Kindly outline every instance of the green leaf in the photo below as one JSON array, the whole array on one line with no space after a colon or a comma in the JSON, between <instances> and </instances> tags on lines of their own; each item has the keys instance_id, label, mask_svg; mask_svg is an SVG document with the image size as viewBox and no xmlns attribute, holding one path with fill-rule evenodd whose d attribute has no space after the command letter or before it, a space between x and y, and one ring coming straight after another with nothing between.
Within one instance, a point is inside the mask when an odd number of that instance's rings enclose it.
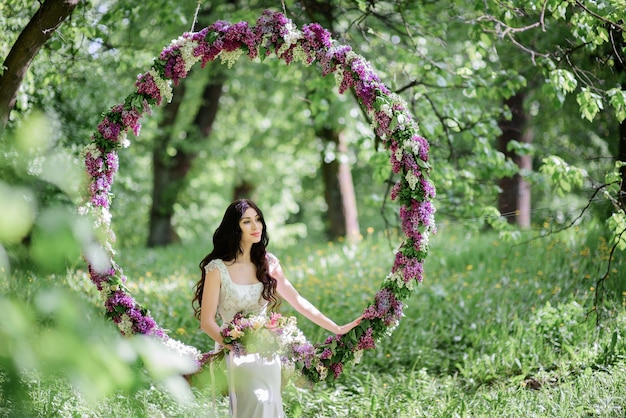
<instances>
[{"instance_id":1,"label":"green leaf","mask_svg":"<svg viewBox=\"0 0 626 418\"><path fill-rule=\"evenodd\" d=\"M599 95L590 91L589 88L583 88L581 92L577 96L577 101L580 107L582 117L592 122L598 112L603 109L602 97Z\"/></svg>"}]
</instances>

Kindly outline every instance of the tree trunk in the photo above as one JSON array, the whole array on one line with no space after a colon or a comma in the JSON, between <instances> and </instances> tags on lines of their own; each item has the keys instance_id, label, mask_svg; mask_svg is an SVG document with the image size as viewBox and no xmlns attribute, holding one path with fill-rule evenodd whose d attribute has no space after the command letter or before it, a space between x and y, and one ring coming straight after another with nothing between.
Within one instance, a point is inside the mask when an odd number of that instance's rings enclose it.
<instances>
[{"instance_id":1,"label":"tree trunk","mask_svg":"<svg viewBox=\"0 0 626 418\"><path fill-rule=\"evenodd\" d=\"M173 130L185 92L185 80L183 80L175 90L172 102L165 106L163 120L160 125L163 134L155 139L155 144L153 152L153 188L148 243L148 247L165 246L176 241L178 237L172 223L174 212L174 207L180 192L184 187L187 175L198 153L194 144L198 144L210 135L212 126L216 116L222 91L223 79L218 76L218 80L214 80L208 83L203 92L203 100L194 120L192 129L196 131L188 133L185 142L172 147L172 138ZM167 151L173 147L176 155L172 156Z\"/></svg>"},{"instance_id":2,"label":"tree trunk","mask_svg":"<svg viewBox=\"0 0 626 418\"><path fill-rule=\"evenodd\" d=\"M16 102L18 91L22 83L30 64L41 48L68 16L70 16L80 0L46 0L37 11L27 25L20 34L3 63L4 71L0 71L0 138L8 122L10 113Z\"/></svg>"},{"instance_id":3,"label":"tree trunk","mask_svg":"<svg viewBox=\"0 0 626 418\"><path fill-rule=\"evenodd\" d=\"M329 128L317 129L317 134L326 142L331 142L336 145L337 157L328 163L322 157L322 170L325 193L325 200L327 204L328 232L329 239L333 240L343 236L350 240L356 240L359 236L359 229L356 200L350 167L343 157L348 152L343 135Z\"/></svg>"},{"instance_id":4,"label":"tree trunk","mask_svg":"<svg viewBox=\"0 0 626 418\"><path fill-rule=\"evenodd\" d=\"M525 97L525 93L520 92L503 102L510 108L512 116L510 120L502 119L499 123L502 133L498 140L498 150L513 161L521 171L532 169L532 160L530 155L519 155L513 150L508 150L509 143L514 140L523 143L532 143L532 131L527 128L527 115L523 107ZM531 203L530 186L518 172L513 176L500 179L499 184L502 191L499 197L499 211L507 217L508 222L525 228L530 227L531 220L530 213Z\"/></svg>"}]
</instances>

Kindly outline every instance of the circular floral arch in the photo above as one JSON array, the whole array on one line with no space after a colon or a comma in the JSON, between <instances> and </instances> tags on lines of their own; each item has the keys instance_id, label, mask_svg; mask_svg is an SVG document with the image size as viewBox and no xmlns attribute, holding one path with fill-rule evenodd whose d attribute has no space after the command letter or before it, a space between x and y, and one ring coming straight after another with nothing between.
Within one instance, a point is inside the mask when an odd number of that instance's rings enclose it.
<instances>
[{"instance_id":1,"label":"circular floral arch","mask_svg":"<svg viewBox=\"0 0 626 418\"><path fill-rule=\"evenodd\" d=\"M428 142L418 134L418 125L408 110L406 103L383 84L368 61L348 47L333 40L329 32L317 23L305 25L300 29L281 13L265 10L253 26L244 21L235 24L219 21L197 32L185 33L164 49L148 71L139 75L133 92L122 103L112 107L103 117L84 152L86 169L90 178L89 191L79 212L94 216L97 226L105 232L103 251L96 251L86 255L90 277L103 297L107 317L116 323L123 335L143 334L157 337L168 347L196 360L200 369L209 355L169 337L164 329L158 326L148 311L133 298L125 286L126 278L114 259L113 243L115 238L110 226L111 187L119 167L118 151L129 146L128 131L139 134L141 117L151 114L151 107L172 99L172 84L177 85L198 61L203 66L217 58L230 67L243 54L251 59L271 57L282 59L288 64L299 61L308 66L316 63L324 76L334 73L341 94L352 88L372 122L372 126L390 156L390 164L399 179L391 191L391 198L399 201L402 230L407 237L396 252L394 263L371 304L364 309L362 323L344 336L331 335L323 343L303 345L294 355L294 362L302 373L312 381L334 379L342 373L344 364L358 361L363 350L375 348L375 344L397 326L402 316L403 301L410 296L416 284L422 281L424 259L428 253L428 238L435 230L433 199L436 191L429 178Z\"/></svg>"}]
</instances>

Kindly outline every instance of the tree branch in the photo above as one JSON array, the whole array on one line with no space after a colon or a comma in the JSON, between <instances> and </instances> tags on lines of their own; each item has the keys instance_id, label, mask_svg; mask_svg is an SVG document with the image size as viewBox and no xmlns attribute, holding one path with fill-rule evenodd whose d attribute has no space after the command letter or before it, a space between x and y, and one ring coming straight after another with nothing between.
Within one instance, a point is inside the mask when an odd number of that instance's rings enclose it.
<instances>
[{"instance_id":1,"label":"tree branch","mask_svg":"<svg viewBox=\"0 0 626 418\"><path fill-rule=\"evenodd\" d=\"M37 11L27 25L22 31L12 47L3 64L4 71L0 73L0 137L8 122L10 113L15 105L17 98L17 94L30 65L40 49L58 28L71 14L81 0L46 0Z\"/></svg>"}]
</instances>

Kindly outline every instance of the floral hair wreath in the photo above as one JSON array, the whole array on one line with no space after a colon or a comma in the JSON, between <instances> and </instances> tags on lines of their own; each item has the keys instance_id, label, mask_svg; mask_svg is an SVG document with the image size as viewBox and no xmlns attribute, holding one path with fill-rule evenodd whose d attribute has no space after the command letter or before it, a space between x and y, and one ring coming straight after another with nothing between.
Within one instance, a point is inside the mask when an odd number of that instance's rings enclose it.
<instances>
[{"instance_id":1,"label":"floral hair wreath","mask_svg":"<svg viewBox=\"0 0 626 418\"><path fill-rule=\"evenodd\" d=\"M106 113L83 152L87 172L90 178L89 193L79 211L94 217L96 225L105 232L105 243L100 255L86 254L90 277L103 297L107 317L116 323L123 335L142 334L158 337L168 348L197 360L199 370L208 356L168 336L165 330L158 326L148 311L133 298L125 286L126 279L120 266L115 263L112 243L116 240L110 225L111 187L119 167L118 150L130 146L127 134L130 129L137 136L140 130L140 118L151 113L151 107L172 99L172 84L177 85L198 61L203 66L217 58L230 67L242 55L262 59L273 55L289 64L299 61L308 66L317 62L324 76L334 72L340 94L352 88L371 119L373 128L390 154L391 168L401 176L391 191L391 198L399 201L402 230L407 237L396 252L393 266L370 305L364 310L361 324L345 335L329 336L325 342L310 347L308 358L300 364L302 373L312 381L317 381L337 378L343 371L344 364L358 362L363 350L375 348L376 342L396 328L402 316L403 301L410 296L416 284L422 281L424 260L429 251L428 236L436 231L432 201L436 192L429 178L428 142L418 134L418 125L408 110L406 103L383 84L368 62L348 46L337 43L326 29L316 23L305 25L300 29L281 13L265 10L253 26L244 21L235 24L219 21L197 32L185 33L162 50L149 71L139 75L135 85L136 91L127 96L124 102L113 107Z\"/></svg>"}]
</instances>

